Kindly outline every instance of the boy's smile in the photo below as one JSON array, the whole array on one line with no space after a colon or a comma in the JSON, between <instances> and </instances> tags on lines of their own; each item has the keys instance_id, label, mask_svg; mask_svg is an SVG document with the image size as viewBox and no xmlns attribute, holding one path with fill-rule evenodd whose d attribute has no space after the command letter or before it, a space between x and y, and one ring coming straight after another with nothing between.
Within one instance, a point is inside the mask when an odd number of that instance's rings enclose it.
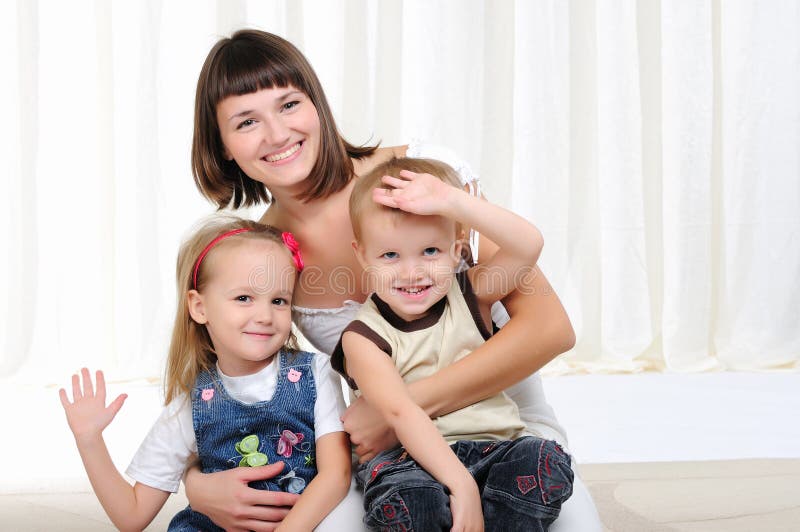
<instances>
[{"instance_id":1,"label":"boy's smile","mask_svg":"<svg viewBox=\"0 0 800 532\"><path fill-rule=\"evenodd\" d=\"M438 216L420 216L377 209L365 213L362 222L361 241L356 246L356 254L365 270L370 288L402 318L409 321L422 317L449 291L460 256L461 243L456 243L456 226L454 221Z\"/></svg>"}]
</instances>

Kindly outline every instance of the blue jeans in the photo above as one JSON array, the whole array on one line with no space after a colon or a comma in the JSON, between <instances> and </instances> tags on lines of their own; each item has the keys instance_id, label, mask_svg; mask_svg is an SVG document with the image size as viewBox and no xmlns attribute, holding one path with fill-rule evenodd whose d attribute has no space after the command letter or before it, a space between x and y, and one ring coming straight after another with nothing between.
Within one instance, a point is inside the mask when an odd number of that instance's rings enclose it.
<instances>
[{"instance_id":1,"label":"blue jeans","mask_svg":"<svg viewBox=\"0 0 800 532\"><path fill-rule=\"evenodd\" d=\"M481 494L485 531L545 531L558 517L562 503L571 495L573 478L570 458L556 442L528 436L511 441L458 441L450 447L475 479ZM452 526L448 489L427 473L402 447L382 453L359 467L356 477L359 486L364 489L365 523L371 530L425 532L439 530L449 530Z\"/></svg>"}]
</instances>

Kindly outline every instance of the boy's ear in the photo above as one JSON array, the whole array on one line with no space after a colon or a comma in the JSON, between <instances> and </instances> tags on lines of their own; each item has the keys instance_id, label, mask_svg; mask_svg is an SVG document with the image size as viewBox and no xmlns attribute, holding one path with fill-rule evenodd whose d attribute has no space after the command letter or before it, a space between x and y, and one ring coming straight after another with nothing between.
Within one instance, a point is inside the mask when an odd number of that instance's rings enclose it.
<instances>
[{"instance_id":1,"label":"boy's ear","mask_svg":"<svg viewBox=\"0 0 800 532\"><path fill-rule=\"evenodd\" d=\"M462 252L466 241L465 238L465 230L457 228L456 235L456 240L454 240L452 257L458 262L462 259Z\"/></svg>"},{"instance_id":2,"label":"boy's ear","mask_svg":"<svg viewBox=\"0 0 800 532\"><path fill-rule=\"evenodd\" d=\"M463 243L463 239L459 239L454 242L453 253L452 257L454 258L456 262L460 262L462 255Z\"/></svg>"},{"instance_id":3,"label":"boy's ear","mask_svg":"<svg viewBox=\"0 0 800 532\"><path fill-rule=\"evenodd\" d=\"M205 314L203 299L197 290L190 290L187 294L187 304L189 313L193 321L199 324L206 324L208 321Z\"/></svg>"},{"instance_id":4,"label":"boy's ear","mask_svg":"<svg viewBox=\"0 0 800 532\"><path fill-rule=\"evenodd\" d=\"M368 265L367 266L365 255L365 251L358 241L354 240L351 243L351 244L356 258L362 268L366 269Z\"/></svg>"}]
</instances>

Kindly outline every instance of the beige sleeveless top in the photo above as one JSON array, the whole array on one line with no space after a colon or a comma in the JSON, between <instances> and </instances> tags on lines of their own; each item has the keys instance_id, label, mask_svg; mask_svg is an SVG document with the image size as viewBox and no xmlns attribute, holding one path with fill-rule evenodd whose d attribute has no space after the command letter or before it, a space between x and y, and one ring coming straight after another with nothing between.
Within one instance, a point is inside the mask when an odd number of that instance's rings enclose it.
<instances>
[{"instance_id":1,"label":"beige sleeveless top","mask_svg":"<svg viewBox=\"0 0 800 532\"><path fill-rule=\"evenodd\" d=\"M344 330L356 332L373 342L392 359L404 381L411 382L428 376L466 356L491 336L480 314L477 301L466 273L458 273L446 297L432 307L427 315L409 323L396 315L389 306L374 294L366 301L353 322ZM505 393L502 392L479 402L433 420L446 441L469 440L511 440L526 434L517 406ZM340 343L333 351L331 363L334 368L343 373L353 388L355 384L347 375Z\"/></svg>"}]
</instances>

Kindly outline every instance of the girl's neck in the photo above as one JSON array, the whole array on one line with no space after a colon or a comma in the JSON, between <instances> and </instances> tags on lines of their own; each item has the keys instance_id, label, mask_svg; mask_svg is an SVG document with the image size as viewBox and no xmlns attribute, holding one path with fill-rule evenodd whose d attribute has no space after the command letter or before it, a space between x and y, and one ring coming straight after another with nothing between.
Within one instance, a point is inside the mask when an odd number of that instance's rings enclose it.
<instances>
[{"instance_id":1,"label":"girl's neck","mask_svg":"<svg viewBox=\"0 0 800 532\"><path fill-rule=\"evenodd\" d=\"M243 377L256 374L272 364L279 352L272 354L269 358L259 361L224 360L218 357L217 364L218 370L227 377Z\"/></svg>"}]
</instances>

